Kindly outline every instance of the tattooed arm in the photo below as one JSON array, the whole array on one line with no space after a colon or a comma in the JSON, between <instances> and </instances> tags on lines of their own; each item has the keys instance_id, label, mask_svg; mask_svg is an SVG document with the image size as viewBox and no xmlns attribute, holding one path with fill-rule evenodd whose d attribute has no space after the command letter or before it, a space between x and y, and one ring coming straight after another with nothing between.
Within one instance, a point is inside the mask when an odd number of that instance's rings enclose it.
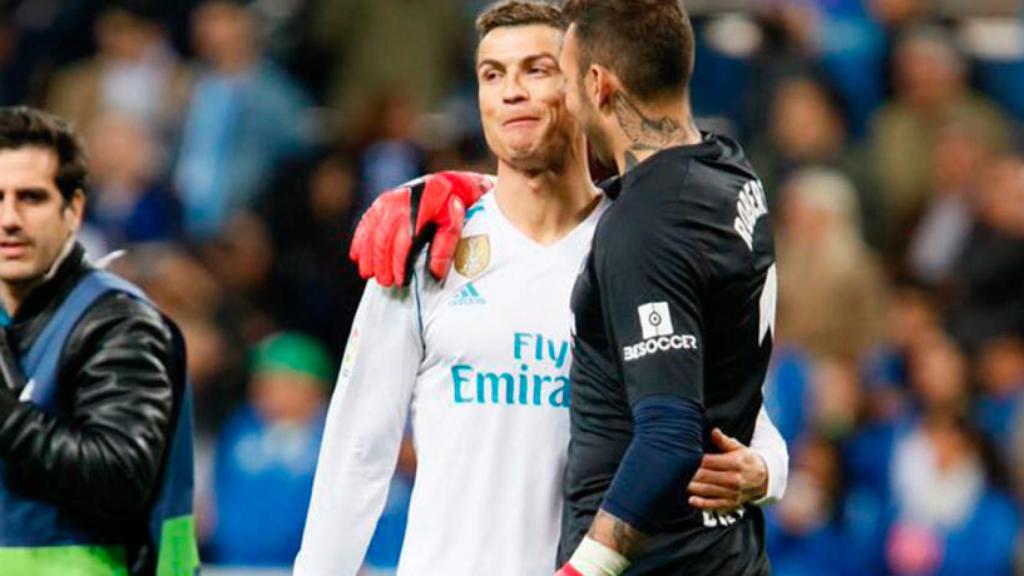
<instances>
[{"instance_id":1,"label":"tattooed arm","mask_svg":"<svg viewBox=\"0 0 1024 576\"><path fill-rule=\"evenodd\" d=\"M587 536L592 539L628 558L634 557L642 548L648 536L621 519L602 509L597 514Z\"/></svg>"}]
</instances>

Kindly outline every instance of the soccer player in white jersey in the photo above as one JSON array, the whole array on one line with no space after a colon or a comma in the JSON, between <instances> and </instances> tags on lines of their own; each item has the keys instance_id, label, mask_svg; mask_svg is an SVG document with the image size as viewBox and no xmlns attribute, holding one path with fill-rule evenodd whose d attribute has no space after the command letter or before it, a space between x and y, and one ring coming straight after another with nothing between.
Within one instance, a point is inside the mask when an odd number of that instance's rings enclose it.
<instances>
[{"instance_id":1,"label":"soccer player in white jersey","mask_svg":"<svg viewBox=\"0 0 1024 576\"><path fill-rule=\"evenodd\" d=\"M415 273L410 287L389 289L370 281L357 314L330 408L301 551L296 560L296 576L355 576L385 501L407 419L411 419L418 466L398 576L548 576L554 571L561 516L563 472L569 435L570 295L576 274L588 252L596 223L609 202L592 184L587 170L584 137L564 107L563 79L557 63L562 33L559 9L544 4L514 1L489 8L478 21L480 41L476 60L481 114L488 145L499 161L495 190L469 209L455 255L455 272L438 282ZM785 446L766 417L754 433L762 479L767 472L769 496L778 496L785 481ZM402 260L386 250L375 250L376 271L391 268L384 263ZM705 477L711 486L718 480L713 472ZM396 229L385 226L382 234L394 234ZM728 492L721 487L705 496Z\"/></svg>"}]
</instances>

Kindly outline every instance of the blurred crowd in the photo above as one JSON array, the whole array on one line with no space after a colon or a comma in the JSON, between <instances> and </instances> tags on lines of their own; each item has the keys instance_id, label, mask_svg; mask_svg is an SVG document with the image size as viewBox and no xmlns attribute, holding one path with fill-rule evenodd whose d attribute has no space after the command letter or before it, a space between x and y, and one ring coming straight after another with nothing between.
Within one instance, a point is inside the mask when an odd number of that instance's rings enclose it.
<instances>
[{"instance_id":1,"label":"blurred crowd","mask_svg":"<svg viewBox=\"0 0 1024 576\"><path fill-rule=\"evenodd\" d=\"M768 191L776 233L780 289L776 353L765 393L770 412L790 445L791 469L788 497L769 513L769 549L776 574L1013 574L1024 495L1024 12L1008 3L961 2L959 10L939 10L928 0L763 0L726 13L713 2L694 2L699 57L691 95L700 126L734 135L745 145ZM346 255L354 221L377 193L426 172L445 169L494 170L479 130L475 97L472 18L487 0L8 0L0 3L0 105L36 104L71 119L88 141L92 170L85 244L95 258L124 250L110 265L145 289L184 328L196 401L200 453L198 515L204 561L225 566L288 566L298 548L331 386L363 285ZM386 574L397 558L416 461L408 444L366 562ZM979 15L969 7L996 4Z\"/></svg>"}]
</instances>

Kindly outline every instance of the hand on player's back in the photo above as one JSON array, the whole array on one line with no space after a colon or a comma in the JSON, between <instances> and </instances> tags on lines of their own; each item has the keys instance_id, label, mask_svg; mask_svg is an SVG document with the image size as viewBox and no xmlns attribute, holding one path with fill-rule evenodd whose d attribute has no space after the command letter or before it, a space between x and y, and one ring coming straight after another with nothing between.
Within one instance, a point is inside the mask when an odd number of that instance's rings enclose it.
<instances>
[{"instance_id":1,"label":"hand on player's back","mask_svg":"<svg viewBox=\"0 0 1024 576\"><path fill-rule=\"evenodd\" d=\"M767 494L768 484L768 468L761 456L755 451L716 428L712 433L712 441L722 452L717 454L707 454L703 457L701 466L691 481L688 487L690 505L701 510L727 510L736 508L748 502L760 499Z\"/></svg>"}]
</instances>

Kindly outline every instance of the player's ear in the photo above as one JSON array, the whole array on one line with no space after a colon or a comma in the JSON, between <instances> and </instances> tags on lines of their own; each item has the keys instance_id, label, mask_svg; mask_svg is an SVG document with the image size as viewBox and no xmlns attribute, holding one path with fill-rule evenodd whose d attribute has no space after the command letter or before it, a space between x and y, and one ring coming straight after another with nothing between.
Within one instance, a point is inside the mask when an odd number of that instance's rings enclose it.
<instances>
[{"instance_id":1,"label":"player's ear","mask_svg":"<svg viewBox=\"0 0 1024 576\"><path fill-rule=\"evenodd\" d=\"M73 233L77 232L81 226L85 208L86 197L84 191L80 190L76 190L70 199L64 201L61 212L63 217L68 225L70 231Z\"/></svg>"},{"instance_id":2,"label":"player's ear","mask_svg":"<svg viewBox=\"0 0 1024 576\"><path fill-rule=\"evenodd\" d=\"M596 108L603 112L609 111L612 103L612 99L614 95L619 89L619 83L617 77L608 69L602 66L596 65L591 65L591 71L593 82L591 88L591 95Z\"/></svg>"},{"instance_id":3,"label":"player's ear","mask_svg":"<svg viewBox=\"0 0 1024 576\"><path fill-rule=\"evenodd\" d=\"M601 72L598 66L591 64L584 75L583 82L583 95L590 103L596 107L599 103L597 96L597 88Z\"/></svg>"}]
</instances>

